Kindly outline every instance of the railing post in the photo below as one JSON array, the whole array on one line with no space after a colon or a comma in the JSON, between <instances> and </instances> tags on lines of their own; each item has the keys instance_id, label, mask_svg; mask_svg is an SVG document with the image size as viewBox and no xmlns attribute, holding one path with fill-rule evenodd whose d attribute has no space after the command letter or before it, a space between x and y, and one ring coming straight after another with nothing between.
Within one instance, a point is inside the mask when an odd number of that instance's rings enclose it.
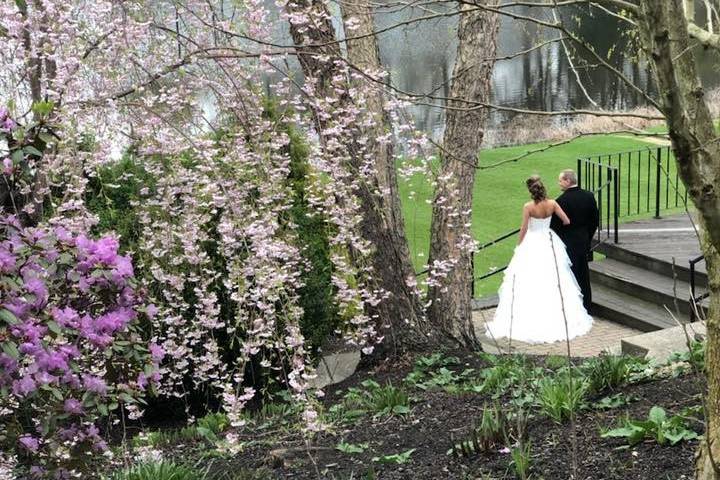
<instances>
[{"instance_id":1,"label":"railing post","mask_svg":"<svg viewBox=\"0 0 720 480\"><path fill-rule=\"evenodd\" d=\"M470 284L471 292L470 296L472 300L474 298L475 290L475 284L474 265L474 261L475 251L470 252L470 270L471 280Z\"/></svg>"},{"instance_id":2,"label":"railing post","mask_svg":"<svg viewBox=\"0 0 720 480\"><path fill-rule=\"evenodd\" d=\"M603 225L603 209L603 201L602 203L603 198L602 193L603 193L602 170L602 164L598 164L598 183L597 181L598 189L598 195L599 217L599 228L602 229ZM604 228L609 229L608 225ZM610 231L608 230L608 235Z\"/></svg>"},{"instance_id":3,"label":"railing post","mask_svg":"<svg viewBox=\"0 0 720 480\"><path fill-rule=\"evenodd\" d=\"M655 218L658 219L660 218L660 198L661 178L660 180L661 171L662 147L657 147L656 164L656 181L655 204Z\"/></svg>"},{"instance_id":4,"label":"railing post","mask_svg":"<svg viewBox=\"0 0 720 480\"><path fill-rule=\"evenodd\" d=\"M696 307L694 306L696 297L695 292L695 264L694 260L690 260L690 289L691 293L690 304L690 322L693 322L695 319L694 311Z\"/></svg>"},{"instance_id":5,"label":"railing post","mask_svg":"<svg viewBox=\"0 0 720 480\"><path fill-rule=\"evenodd\" d=\"M582 180L581 182L582 174L582 162L580 158L578 158L577 161L577 166L576 175L577 173L578 186L582 187Z\"/></svg>"},{"instance_id":6,"label":"railing post","mask_svg":"<svg viewBox=\"0 0 720 480\"><path fill-rule=\"evenodd\" d=\"M619 170L615 169L613 173L614 207L613 221L614 235L614 243L619 243L618 228L618 223L620 203L619 176Z\"/></svg>"}]
</instances>

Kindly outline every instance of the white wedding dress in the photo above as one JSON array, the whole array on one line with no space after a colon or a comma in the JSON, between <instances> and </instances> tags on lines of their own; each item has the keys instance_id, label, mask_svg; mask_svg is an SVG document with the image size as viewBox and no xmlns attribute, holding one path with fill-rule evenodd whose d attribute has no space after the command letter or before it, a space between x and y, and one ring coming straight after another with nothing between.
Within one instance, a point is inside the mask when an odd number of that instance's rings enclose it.
<instances>
[{"instance_id":1,"label":"white wedding dress","mask_svg":"<svg viewBox=\"0 0 720 480\"><path fill-rule=\"evenodd\" d=\"M551 217L542 219L530 217L525 238L516 248L499 290L499 303L493 319L486 326L486 335L492 338L509 337L513 339L531 343L549 343L586 334L591 329L593 320L584 307L582 301L582 294L570 267L571 263L567 254L565 245L550 227ZM565 323L567 319L567 334Z\"/></svg>"}]
</instances>

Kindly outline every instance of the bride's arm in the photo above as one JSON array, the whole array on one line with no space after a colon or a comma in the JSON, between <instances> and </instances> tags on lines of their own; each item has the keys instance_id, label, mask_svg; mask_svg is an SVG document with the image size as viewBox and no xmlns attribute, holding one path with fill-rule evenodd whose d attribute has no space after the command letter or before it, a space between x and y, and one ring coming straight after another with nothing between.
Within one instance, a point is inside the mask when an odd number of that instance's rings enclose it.
<instances>
[{"instance_id":1,"label":"bride's arm","mask_svg":"<svg viewBox=\"0 0 720 480\"><path fill-rule=\"evenodd\" d=\"M519 246L521 244L526 234L528 226L530 209L528 205L523 206L523 216L521 228L519 233L519 237L518 244Z\"/></svg>"},{"instance_id":2,"label":"bride's arm","mask_svg":"<svg viewBox=\"0 0 720 480\"><path fill-rule=\"evenodd\" d=\"M554 204L554 212L561 220L563 224L564 225L568 225L571 223L569 219L566 214L561 207L557 202L553 202Z\"/></svg>"}]
</instances>

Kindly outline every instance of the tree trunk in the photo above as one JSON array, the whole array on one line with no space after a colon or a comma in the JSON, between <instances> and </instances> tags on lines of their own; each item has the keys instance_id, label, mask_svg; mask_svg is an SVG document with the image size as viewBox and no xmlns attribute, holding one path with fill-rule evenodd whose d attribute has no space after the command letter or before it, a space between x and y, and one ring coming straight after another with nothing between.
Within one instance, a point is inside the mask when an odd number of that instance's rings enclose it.
<instances>
[{"instance_id":1,"label":"tree trunk","mask_svg":"<svg viewBox=\"0 0 720 480\"><path fill-rule=\"evenodd\" d=\"M484 109L465 111L452 108L467 107L467 103L450 101L448 105L441 168L433 203L429 265L432 277L438 275L437 283L433 282L427 292L432 303L428 311L429 322L445 335L467 345L478 346L471 317L471 257L474 246L470 228L474 181L478 155L483 136L483 126L487 115ZM463 3L458 29L458 46L450 97L485 102L489 97L493 62L482 60L496 56L497 36L499 22L497 14L479 10L472 10L472 6Z\"/></svg>"},{"instance_id":2,"label":"tree trunk","mask_svg":"<svg viewBox=\"0 0 720 480\"><path fill-rule=\"evenodd\" d=\"M653 67L659 90L660 103L668 125L679 173L693 203L699 211L704 232L701 242L706 260L711 298L707 324L706 362L708 382L707 412L705 441L701 442L696 469L696 479L720 479L717 463L720 459L720 254L720 196L718 190L720 186L720 147L695 64L688 31L688 20L683 16L683 0L642 0L638 21L643 47Z\"/></svg>"},{"instance_id":3,"label":"tree trunk","mask_svg":"<svg viewBox=\"0 0 720 480\"><path fill-rule=\"evenodd\" d=\"M361 170L367 151L375 155L375 175L355 192L360 201L362 237L374 246L371 260L373 276L377 286L390 296L371 309L369 314L387 328L390 338L374 349L372 360L394 355L425 342L424 321L420 300L407 281L415 278L406 240L400 202L392 146L374 141L390 127L383 108L382 91L379 87L368 92L366 108L372 115L374 121L371 126L360 127L359 135L347 140L346 148L349 153L348 167L351 172ZM313 9L313 18L324 17L325 22L306 24L301 28L291 23L290 31L296 46L301 47L298 56L306 78L315 80L315 95L320 98L330 97L338 99L336 107L348 106L352 100L348 94L349 82L338 82L337 78L343 75L335 60L341 58L341 51L336 40L329 13L321 0L300 0L287 5L291 13L305 13ZM368 72L379 69L379 55L375 37L371 35L348 43L348 60L354 65ZM343 5L343 16L347 19L355 16L357 28L349 35L358 36L373 33L372 16L367 5ZM317 130L322 133L333 120L315 109L314 113ZM368 141L363 146L357 141L359 136Z\"/></svg>"}]
</instances>

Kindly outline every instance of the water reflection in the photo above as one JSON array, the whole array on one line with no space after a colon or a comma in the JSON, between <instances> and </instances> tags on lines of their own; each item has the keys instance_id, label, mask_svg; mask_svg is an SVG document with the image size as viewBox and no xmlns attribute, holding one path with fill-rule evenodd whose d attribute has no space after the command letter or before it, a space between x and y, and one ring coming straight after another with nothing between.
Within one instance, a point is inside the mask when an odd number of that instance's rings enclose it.
<instances>
[{"instance_id":1,"label":"water reflection","mask_svg":"<svg viewBox=\"0 0 720 480\"><path fill-rule=\"evenodd\" d=\"M600 11L568 6L559 10L560 17L564 23L593 46L598 55L619 71L638 88L633 89L606 68L589 52L577 49L572 43L549 42L559 37L556 30L502 16L498 42L498 57L509 56L517 52L532 49L528 54L497 61L493 74L491 103L525 109L561 110L593 107L595 103L605 109L626 109L645 104L642 91L654 97L655 91L648 65L641 63L635 53L639 50L624 21ZM382 61L390 73L393 85L404 91L433 94L438 97L447 96L456 46L456 16L426 21L382 34L378 40ZM418 126L438 138L441 134L444 121L442 109L419 105L412 110ZM699 49L697 55L703 81L707 88L717 87L720 83L712 65L717 62L717 55ZM414 18L427 16L429 12L406 9L400 12L381 12L376 17L376 27L380 29ZM515 13L552 22L551 10L516 6ZM513 115L495 111L490 118L490 128L498 128ZM585 91L581 88L568 60L569 53ZM546 42L541 48L532 48Z\"/></svg>"}]
</instances>

